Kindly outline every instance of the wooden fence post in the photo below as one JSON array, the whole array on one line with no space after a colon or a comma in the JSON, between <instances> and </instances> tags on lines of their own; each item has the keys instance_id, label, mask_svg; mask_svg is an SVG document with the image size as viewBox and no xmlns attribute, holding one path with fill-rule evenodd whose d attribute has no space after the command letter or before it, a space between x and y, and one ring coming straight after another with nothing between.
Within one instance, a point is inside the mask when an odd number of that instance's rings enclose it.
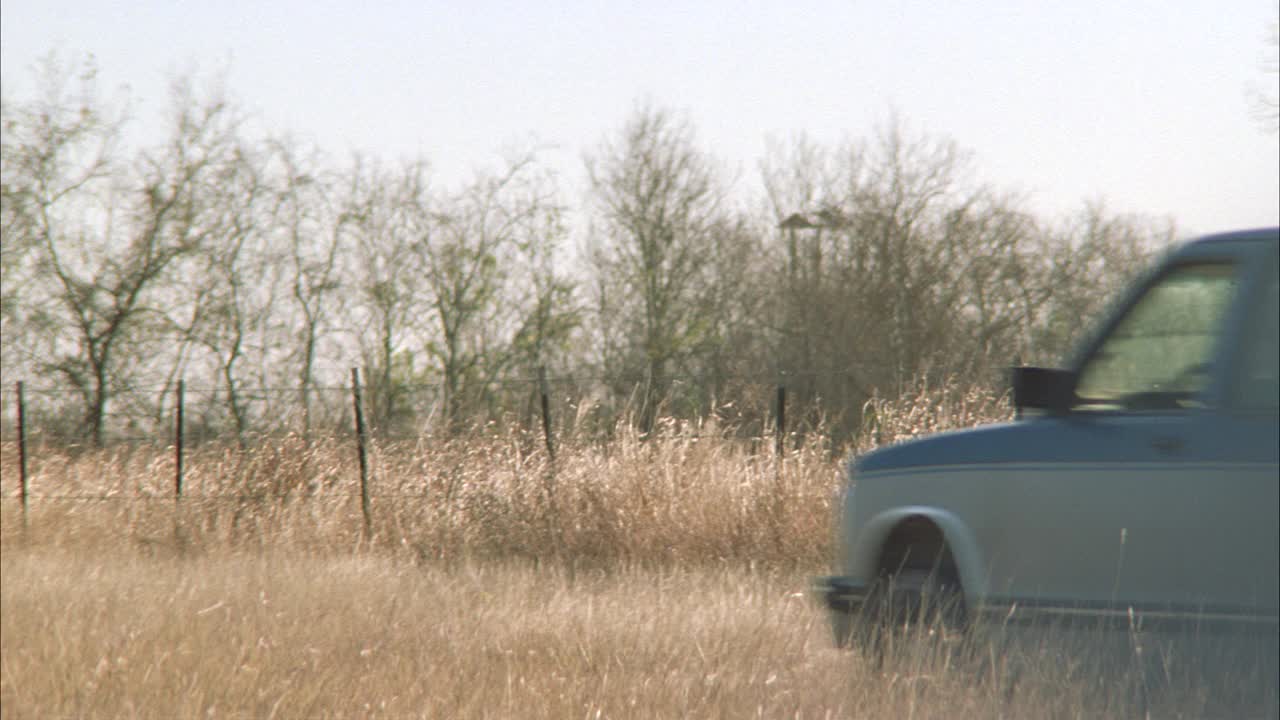
<instances>
[{"instance_id":1,"label":"wooden fence post","mask_svg":"<svg viewBox=\"0 0 1280 720\"><path fill-rule=\"evenodd\" d=\"M372 537L372 523L368 479L366 444L366 435L362 407L359 372L358 368L351 368L354 413L356 429L360 476L360 484L361 504L363 519L363 538L367 541Z\"/></svg>"}]
</instances>

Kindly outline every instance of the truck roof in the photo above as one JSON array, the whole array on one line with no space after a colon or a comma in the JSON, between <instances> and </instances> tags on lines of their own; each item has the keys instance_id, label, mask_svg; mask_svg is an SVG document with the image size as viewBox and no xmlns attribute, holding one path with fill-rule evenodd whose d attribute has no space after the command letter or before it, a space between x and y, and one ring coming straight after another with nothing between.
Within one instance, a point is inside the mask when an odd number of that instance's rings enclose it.
<instances>
[{"instance_id":1,"label":"truck roof","mask_svg":"<svg viewBox=\"0 0 1280 720\"><path fill-rule=\"evenodd\" d=\"M1194 240L1191 244L1212 244L1226 242L1255 241L1266 242L1264 241L1280 242L1280 227L1259 228L1240 230L1209 235Z\"/></svg>"}]
</instances>

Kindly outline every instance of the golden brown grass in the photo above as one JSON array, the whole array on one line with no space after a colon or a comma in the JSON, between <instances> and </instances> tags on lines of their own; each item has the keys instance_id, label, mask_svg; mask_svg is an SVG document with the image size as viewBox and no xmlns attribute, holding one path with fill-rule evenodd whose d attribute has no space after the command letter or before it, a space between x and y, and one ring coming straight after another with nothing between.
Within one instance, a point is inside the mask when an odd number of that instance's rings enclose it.
<instances>
[{"instance_id":1,"label":"golden brown grass","mask_svg":"<svg viewBox=\"0 0 1280 720\"><path fill-rule=\"evenodd\" d=\"M183 498L174 501L172 458L167 450L137 447L78 453L46 452L34 465L27 532L23 530L7 461L4 542L26 546L92 547L122 539L140 547L200 553L257 548L331 553L375 549L427 563L479 557L555 559L586 566L638 563L654 566L715 564L735 561L814 567L827 557L832 492L839 469L820 448L796 451L783 458L752 454L750 444L687 433L645 442L629 437L607 445L567 448L553 461L517 437L488 436L458 440L377 446L372 453L370 486L372 537L365 538L354 446L333 441L309 445L293 437L248 450L207 447L188 456Z\"/></svg>"},{"instance_id":2,"label":"golden brown grass","mask_svg":"<svg viewBox=\"0 0 1280 720\"><path fill-rule=\"evenodd\" d=\"M424 436L416 441L372 442L370 452L371 538L364 537L356 447L352 437L308 442L293 436L266 440L246 450L236 446L202 445L186 453L182 502L174 501L174 458L171 448L123 445L98 450L39 446L31 451L29 527L20 539L27 544L92 547L124 538L143 547L176 543L189 552L260 547L346 552L358 547L408 552L425 561L477 557L558 558L578 565L636 563L658 566L738 562L793 567L816 567L828 559L833 494L841 480L843 448L829 448L821 433L789 438L781 455L775 454L773 440L735 440L733 430L669 419L644 440L624 425L604 444L565 438L553 460L537 435L518 432L483 432L455 439ZM898 404L876 399L868 404L866 430L858 449L924 433L1006 418L1010 412L1002 397L977 389L962 389L953 384L941 388L919 387ZM12 442L0 446L5 542L16 541L19 528L17 450Z\"/></svg>"},{"instance_id":3,"label":"golden brown grass","mask_svg":"<svg viewBox=\"0 0 1280 720\"><path fill-rule=\"evenodd\" d=\"M935 718L1139 717L1147 708L1131 671L1101 676L1090 667L1098 651L1073 655L1034 645L1022 654L963 660L924 642L914 643L875 668L859 655L831 649L820 616L803 594L803 574L745 569L624 569L570 573L563 568L535 568L527 563L467 562L452 568L418 567L383 556L305 557L290 553L226 554L194 560L39 549L3 557L3 675L0 692L5 717L306 718L337 717L656 718L679 717ZM1155 717L1206 717L1237 696L1181 680L1152 694ZM1244 707L1274 713L1272 703Z\"/></svg>"},{"instance_id":4,"label":"golden brown grass","mask_svg":"<svg viewBox=\"0 0 1280 720\"><path fill-rule=\"evenodd\" d=\"M0 576L0 707L5 718L112 717L457 717L544 718L645 717L1133 717L1153 708L1157 716L1198 717L1223 711L1275 714L1275 683L1245 671L1215 685L1187 672L1173 654L1136 672L1131 651L1121 647L1116 672L1097 673L1093 646L1077 653L1058 643L986 644L957 653L933 641L905 642L878 667L829 645L824 617L806 593L809 577L825 568L830 543L831 501L841 470L829 447L802 444L775 458L770 444L725 439L712 428L669 424L646 442L624 431L608 445L565 442L553 464L536 440L511 433L374 446L372 456L373 538L364 539L353 445L285 439L250 449L199 447L187 460L186 497L174 503L170 452L140 447L87 451L41 448L33 455L31 510L25 530L17 503L16 452L4 445ZM923 392L909 412L876 406L881 441L1007 413L997 397Z\"/></svg>"}]
</instances>

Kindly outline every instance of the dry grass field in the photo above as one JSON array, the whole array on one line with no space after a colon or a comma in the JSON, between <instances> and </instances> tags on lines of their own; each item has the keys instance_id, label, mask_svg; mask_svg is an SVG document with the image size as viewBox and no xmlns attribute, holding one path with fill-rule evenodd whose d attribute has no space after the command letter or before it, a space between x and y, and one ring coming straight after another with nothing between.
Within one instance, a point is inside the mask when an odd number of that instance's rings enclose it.
<instances>
[{"instance_id":1,"label":"dry grass field","mask_svg":"<svg viewBox=\"0 0 1280 720\"><path fill-rule=\"evenodd\" d=\"M31 461L33 498L25 529L18 505L14 446L3 446L3 523L0 535L0 713L5 718L456 718L888 718L1266 717L1278 712L1274 671L1249 661L1216 676L1191 666L1175 651L1147 637L1140 654L1129 637L993 639L955 645L922 638L900 641L881 662L831 648L823 617L806 592L810 575L824 571L829 553L830 501L840 473L830 449L814 443L774 458L771 446L718 438L714 428L671 426L646 442L623 433L607 445L565 443L553 464L538 444L515 434L375 447L372 457L372 537L365 539L353 449L347 444L283 440L248 450L202 447L189 458L185 497L174 503L172 459L167 450L135 447L88 451L42 448ZM999 399L963 396L880 417L882 439L999 416Z\"/></svg>"}]
</instances>

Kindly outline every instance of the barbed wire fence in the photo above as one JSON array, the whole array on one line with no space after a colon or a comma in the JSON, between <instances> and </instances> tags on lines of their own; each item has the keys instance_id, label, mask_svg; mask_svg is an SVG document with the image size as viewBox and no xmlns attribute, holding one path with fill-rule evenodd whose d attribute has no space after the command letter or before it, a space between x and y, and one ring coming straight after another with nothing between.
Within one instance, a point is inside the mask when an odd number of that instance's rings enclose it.
<instances>
[{"instance_id":1,"label":"barbed wire fence","mask_svg":"<svg viewBox=\"0 0 1280 720\"><path fill-rule=\"evenodd\" d=\"M150 488L146 492L91 494L52 491L32 495L29 472L32 456L43 450L80 452L93 447L75 434L74 414L79 396L74 390L32 386L21 380L0 389L0 440L6 452L17 451L17 463L5 462L6 474L17 472L18 487L12 491L10 476L0 502L19 502L24 530L32 501L173 503L244 502L244 492L192 494L184 485L187 457L194 448L211 445L239 446L241 450L289 440L349 444L358 460L358 485L353 477L351 497L360 501L363 538L368 539L373 533L368 455L371 439L387 444L410 440L443 441L470 433L518 431L538 440L551 460L566 437L579 441L601 441L617 431L619 423L633 423L637 413L630 403L617 403L601 376L549 376L541 370L537 377L489 383L482 403L468 403L481 409L466 427L451 426L445 415L447 398L440 384L397 385L392 396L371 400L367 379L352 367L350 386L310 388L305 395L298 388L240 388L237 401L246 422L237 428L228 417L225 389L191 386L179 379L172 389L127 388L113 395L106 419L105 446L147 446L171 455L173 472L171 489ZM797 431L789 425L787 377L732 377L737 388L751 388L757 396L749 402L740 396L720 404L708 402L701 415L679 426L684 437L699 433L750 440L756 447L771 444L776 455L782 455L787 436ZM673 387L703 382L704 378L682 377L672 380ZM706 415L719 411L723 424L706 426Z\"/></svg>"},{"instance_id":2,"label":"barbed wire fence","mask_svg":"<svg viewBox=\"0 0 1280 720\"><path fill-rule=\"evenodd\" d=\"M571 445L606 445L621 433L640 439L727 439L748 444L750 454L774 461L779 475L787 453L810 442L812 432L834 458L848 449L831 439L831 422L811 390L818 375L748 375L718 380L736 389L730 401L711 398L699 407L665 406L658 427L641 430L634 394L623 397L601 377L539 376L493 383L464 404L472 414L461 424L448 418L448 396L439 384L395 387L393 395L384 395L355 367L347 387L239 388L240 427L228 419L225 389L189 385L181 379L171 388L130 388L114 398L104 445L129 455L140 449L146 466L136 473L146 480L118 482L111 488L47 487L32 495L29 468L35 458L42 483L59 482L58 469L68 458L103 449L68 434L78 394L68 389L29 386L23 379L0 389L0 445L3 449L4 486L0 498L10 522L17 502L24 531L32 502L116 502L172 505L175 535L183 512L250 505L272 500L282 503L312 490L278 486L272 472L255 474L257 485L210 482L207 465L196 488L186 487L188 456L217 457L231 469L272 455L278 463L289 454L304 456L314 447L340 459L341 470L325 474L323 496L344 506L333 510L350 519L366 542L375 535L372 501L424 498L416 488L379 482L378 493L371 486L371 469L383 461L401 462L423 451L448 456L477 438L484 442L517 442L523 454L544 453L544 470L555 475L557 451ZM874 398L861 408L858 443L874 445L916 433L998 419L1009 414L1004 393L953 382L938 384L923 378L917 388L889 398ZM706 378L673 378L672 386L709 384ZM53 464L41 469L41 453Z\"/></svg>"},{"instance_id":3,"label":"barbed wire fence","mask_svg":"<svg viewBox=\"0 0 1280 720\"><path fill-rule=\"evenodd\" d=\"M715 420L742 436L761 437L773 431L780 402L789 404L790 427L801 432L813 429L819 416L827 423L861 404L849 396L879 391L860 378L885 377L888 369L848 362L843 370L687 374L670 373L657 396L646 394L651 379L640 375L575 373L555 375L540 369L529 375L483 380L469 379L460 386L459 397L450 397L444 382L406 383L363 369L365 417L370 434L383 439L405 439L444 433L459 434L496 426L539 424L544 395L558 433L609 437L617 424L637 419L645 402L655 403L654 415L688 421ZM288 434L313 439L348 435L353 425L350 385L262 386L190 383L179 380L163 385L114 385L102 412L103 444L169 444L179 384L183 384L186 436L189 443L234 441L246 445ZM76 445L91 441L85 425L92 401L88 392L41 380L24 383L28 440ZM15 382L0 383L0 441L13 441L17 431ZM887 395L901 394L914 380L885 389Z\"/></svg>"}]
</instances>

